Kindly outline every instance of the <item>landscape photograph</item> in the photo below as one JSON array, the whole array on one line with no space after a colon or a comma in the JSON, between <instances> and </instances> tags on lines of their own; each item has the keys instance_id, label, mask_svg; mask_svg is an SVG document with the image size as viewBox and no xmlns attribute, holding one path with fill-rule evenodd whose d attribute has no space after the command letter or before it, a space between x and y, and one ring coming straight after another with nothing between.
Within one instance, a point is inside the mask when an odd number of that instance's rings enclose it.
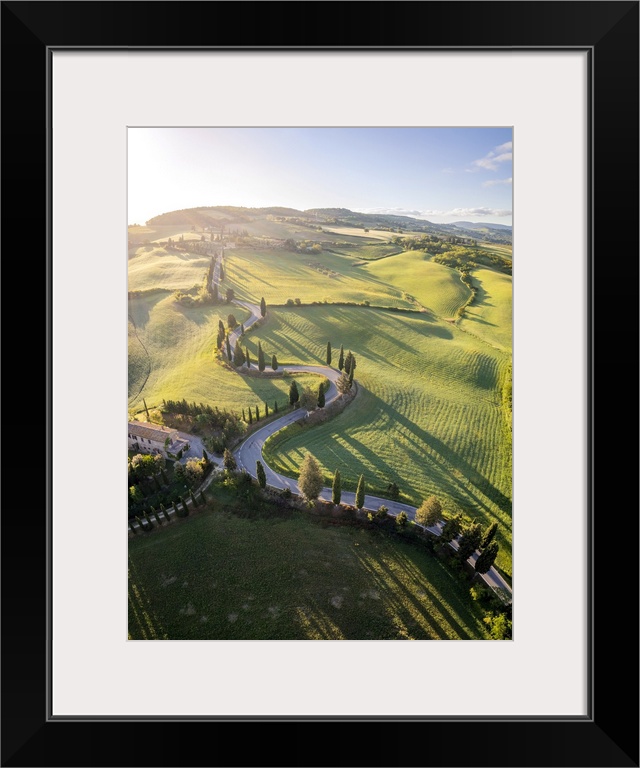
<instances>
[{"instance_id":1,"label":"landscape photograph","mask_svg":"<svg viewBox=\"0 0 640 768\"><path fill-rule=\"evenodd\" d=\"M511 127L329 127L133 127L128 129L127 294L128 327L127 438L128 640L513 640L512 433L512 193L513 139Z\"/></svg>"}]
</instances>

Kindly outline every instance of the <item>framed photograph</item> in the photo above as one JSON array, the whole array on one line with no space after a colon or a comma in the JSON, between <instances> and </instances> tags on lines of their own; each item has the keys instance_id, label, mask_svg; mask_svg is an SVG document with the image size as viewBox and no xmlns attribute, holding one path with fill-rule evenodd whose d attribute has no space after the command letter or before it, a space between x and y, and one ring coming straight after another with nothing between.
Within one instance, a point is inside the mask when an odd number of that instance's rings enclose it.
<instances>
[{"instance_id":1,"label":"framed photograph","mask_svg":"<svg viewBox=\"0 0 640 768\"><path fill-rule=\"evenodd\" d=\"M202 743L207 764L337 764L353 762L325 739L307 754L308 734L286 748L265 746L243 732L256 724L383 723L386 728L412 723L420 729L421 765L637 766L638 762L637 651L637 518L627 490L638 469L621 445L628 414L610 413L635 372L619 349L637 327L638 95L638 2L519 3L225 4L225 25L203 23L209 3L2 3L3 9L5 238L15 237L6 253L25 253L22 223L45 256L32 270L46 274L45 301L47 408L46 483L41 507L29 518L29 545L24 547L24 519L4 511L5 581L29 587L3 593L5 663L3 765L197 765ZM326 643L247 639L135 642L127 636L127 542L123 529L123 412L128 407L127 318L128 170L131 131L191 128L491 129L497 126L513 132L513 639L503 642L386 643L381 639ZM291 13L318 29L339 11L341 23L330 45L305 39L295 46L282 45L282 17ZM408 765L397 739L382 737L363 744L357 764ZM242 755L211 758L211 747L230 732L242 734ZM498 140L474 160L496 165L506 143ZM133 732L145 743L132 755L118 739ZM17 191L27 177L37 200L27 208ZM180 183L168 172L150 187ZM238 186L248 170L238 155ZM619 700L620 680L632 696Z\"/></svg>"}]
</instances>

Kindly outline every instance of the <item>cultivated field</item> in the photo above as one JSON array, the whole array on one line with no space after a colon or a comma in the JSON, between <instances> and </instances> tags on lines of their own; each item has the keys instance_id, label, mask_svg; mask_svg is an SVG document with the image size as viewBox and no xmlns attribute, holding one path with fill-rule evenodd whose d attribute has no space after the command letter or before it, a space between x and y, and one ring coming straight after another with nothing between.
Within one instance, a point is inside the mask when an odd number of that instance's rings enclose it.
<instances>
[{"instance_id":1,"label":"cultivated field","mask_svg":"<svg viewBox=\"0 0 640 768\"><path fill-rule=\"evenodd\" d=\"M480 337L488 343L496 346L510 353L512 348L512 277L489 269L476 269L471 274L478 291L475 300L466 310L460 322L461 328Z\"/></svg>"},{"instance_id":2,"label":"cultivated field","mask_svg":"<svg viewBox=\"0 0 640 768\"><path fill-rule=\"evenodd\" d=\"M277 350L279 362L324 363L327 340L332 342L335 365L340 345L356 354L359 395L336 420L307 429L297 426L277 435L267 444L269 464L283 473L294 477L307 450L317 458L328 481L340 468L344 487L354 491L358 475L364 474L368 491L384 496L389 482L397 482L406 502L417 505L430 494L440 496L449 510L459 509L487 523L498 519L502 551L498 563L508 575L511 571L511 483L508 451L503 435L505 421L500 385L510 357L450 325L418 313L399 313L368 308L327 306L273 311L267 324L249 336L249 347L253 354L259 338L264 348Z\"/></svg>"},{"instance_id":3,"label":"cultivated field","mask_svg":"<svg viewBox=\"0 0 640 768\"><path fill-rule=\"evenodd\" d=\"M340 639L488 639L481 611L469 596L469 586L460 583L439 559L401 540L353 527L324 527L305 516L296 514L268 519L242 519L217 510L176 522L147 536L139 536L129 541L129 635L131 639L295 640Z\"/></svg>"},{"instance_id":4,"label":"cultivated field","mask_svg":"<svg viewBox=\"0 0 640 768\"><path fill-rule=\"evenodd\" d=\"M389 241L393 237L394 233L387 230L382 230L370 229L365 232L364 228L350 227L343 227L323 226L324 232L345 236L356 237L365 240L378 240Z\"/></svg>"},{"instance_id":5,"label":"cultivated field","mask_svg":"<svg viewBox=\"0 0 640 768\"><path fill-rule=\"evenodd\" d=\"M336 469L340 469L345 489L354 490L358 475L364 474L368 493L386 496L388 483L397 482L403 500L416 506L429 495L439 496L448 512L460 511L484 524L499 521L498 539L501 549L497 565L506 575L511 576L511 470L508 414L503 409L503 388L511 357L511 277L485 268L471 272L479 292L460 320L452 320L471 294L455 270L431 261L420 251L387 256L390 244L339 234L336 239L353 241L351 246L333 246L319 254L239 247L225 251L225 277L220 292L231 286L237 298L257 303L264 296L269 310L265 324L244 337L255 364L259 339L268 361L275 352L279 363L325 364L326 342L331 341L335 367L341 343L356 355L358 396L336 419L309 429L294 425L268 441L265 454L273 468L295 478L306 451L317 457L328 484ZM140 411L143 397L150 408L169 398L199 402L237 411L250 406L287 402L290 378L266 379L247 377L223 367L214 355L218 322L232 312L241 323L249 314L238 306L222 305L188 308L176 303L170 291L201 286L210 257L167 253L163 248L141 247L129 262L129 290L145 291L143 296L129 301L129 408ZM299 385L317 389L317 376L295 377ZM304 307L283 307L288 299L300 299ZM401 308L410 312L378 309L374 306Z\"/></svg>"},{"instance_id":6,"label":"cultivated field","mask_svg":"<svg viewBox=\"0 0 640 768\"><path fill-rule=\"evenodd\" d=\"M284 304L289 299L300 298L303 303L320 302L369 302L374 305L412 307L413 303L403 298L403 291L387 284L353 264L354 257L324 251L320 254L291 252L279 249L261 250L236 248L225 253L226 274L225 283L233 287L237 297L258 302L263 295L268 304Z\"/></svg>"},{"instance_id":7,"label":"cultivated field","mask_svg":"<svg viewBox=\"0 0 640 768\"><path fill-rule=\"evenodd\" d=\"M369 264L362 268L378 279L401 290L409 291L421 305L429 309L435 314L444 318L453 318L458 308L464 304L471 295L471 291L462 282L457 271L443 265L430 261L430 256L421 251L409 251Z\"/></svg>"},{"instance_id":8,"label":"cultivated field","mask_svg":"<svg viewBox=\"0 0 640 768\"><path fill-rule=\"evenodd\" d=\"M237 307L228 306L187 308L176 303L170 293L157 292L129 302L129 409L140 411L144 397L149 408L161 405L163 398L201 402L240 413L242 408L260 405L265 401L272 407L276 398L281 406L288 402L288 394L291 378L260 379L241 375L220 365L214 355L219 318L226 322L227 315L231 310L239 323L248 318L248 312ZM296 376L297 384L317 389L319 377L311 375ZM265 345L269 361L274 350Z\"/></svg>"},{"instance_id":9,"label":"cultivated field","mask_svg":"<svg viewBox=\"0 0 640 768\"><path fill-rule=\"evenodd\" d=\"M168 251L161 247L148 245L136 248L135 255L129 257L128 270L128 285L129 291L145 291L159 288L172 291L178 289L187 290L201 285L206 274L211 258L200 254Z\"/></svg>"}]
</instances>

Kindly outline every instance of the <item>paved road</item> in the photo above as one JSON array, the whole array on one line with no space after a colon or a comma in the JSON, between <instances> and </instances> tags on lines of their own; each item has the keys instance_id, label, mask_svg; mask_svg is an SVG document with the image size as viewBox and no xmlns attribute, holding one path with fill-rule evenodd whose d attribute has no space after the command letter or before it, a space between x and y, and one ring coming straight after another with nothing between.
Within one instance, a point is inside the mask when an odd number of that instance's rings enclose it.
<instances>
[{"instance_id":1,"label":"paved road","mask_svg":"<svg viewBox=\"0 0 640 768\"><path fill-rule=\"evenodd\" d=\"M247 471L252 477L256 478L256 463L259 459L264 466L268 486L279 489L289 488L293 494L300 494L297 482L293 479L277 473L267 463L262 454L264 443L268 438L288 425L305 417L307 411L295 410L265 425L248 436L234 453L239 469ZM410 520L415 521L416 508L412 506L392 500L365 494L364 509L376 512L382 504L386 506L393 517L404 510ZM294 372L318 373L327 377L332 382L326 396L326 405L332 402L338 395L335 383L341 374L338 370L323 366L284 366L283 369ZM512 593L509 585L493 567L489 572L481 577L489 586L504 591L510 598ZM342 491L341 500L343 504L355 505L355 492ZM332 497L332 488L324 487L319 498L330 501ZM441 524L426 529L435 535L441 535ZM477 552L468 559L473 565L478 556ZM458 549L458 544L456 540L450 544L454 549Z\"/></svg>"},{"instance_id":2,"label":"paved road","mask_svg":"<svg viewBox=\"0 0 640 768\"><path fill-rule=\"evenodd\" d=\"M306 410L295 410L251 433L236 450L234 454L239 469L247 471L252 477L256 478L256 462L260 460L264 467L268 486L279 489L289 488L293 494L300 494L297 481L275 472L266 462L262 454L264 443L269 437L295 421L305 418ZM335 385L342 372L327 366L313 366L296 365L281 367L283 371L317 373L329 379L330 386L325 396L326 406L338 397L338 392ZM374 511L384 504L394 516L404 511L410 520L415 521L416 508L399 502L365 494L364 509ZM491 568L489 572L481 577L489 586L502 591L511 597L512 591L510 587L495 569ZM235 299L234 303L250 311L250 318L243 323L246 332L261 316L259 305ZM355 505L355 492L341 492L341 503ZM240 334L240 325L228 335L233 352ZM332 497L332 489L327 487L320 492L320 498L330 501ZM441 524L426 529L435 535L441 535ZM219 282L219 258L214 273L214 281ZM478 556L477 552L470 557L468 562L474 563ZM450 545L457 550L459 542L453 541Z\"/></svg>"}]
</instances>

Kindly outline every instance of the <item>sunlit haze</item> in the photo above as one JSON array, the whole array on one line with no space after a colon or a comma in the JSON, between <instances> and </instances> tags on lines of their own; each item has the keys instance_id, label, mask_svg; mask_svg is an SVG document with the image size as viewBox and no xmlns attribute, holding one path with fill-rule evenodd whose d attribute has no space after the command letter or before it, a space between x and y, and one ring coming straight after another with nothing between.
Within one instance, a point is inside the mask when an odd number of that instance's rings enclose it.
<instances>
[{"instance_id":1,"label":"sunlit haze","mask_svg":"<svg viewBox=\"0 0 640 768\"><path fill-rule=\"evenodd\" d=\"M362 212L399 214L440 222L467 221L512 225L512 128L199 128L130 128L128 132L128 222L141 224L157 215L178 209L222 205L254 207L281 206L299 209L340 207Z\"/></svg>"}]
</instances>

